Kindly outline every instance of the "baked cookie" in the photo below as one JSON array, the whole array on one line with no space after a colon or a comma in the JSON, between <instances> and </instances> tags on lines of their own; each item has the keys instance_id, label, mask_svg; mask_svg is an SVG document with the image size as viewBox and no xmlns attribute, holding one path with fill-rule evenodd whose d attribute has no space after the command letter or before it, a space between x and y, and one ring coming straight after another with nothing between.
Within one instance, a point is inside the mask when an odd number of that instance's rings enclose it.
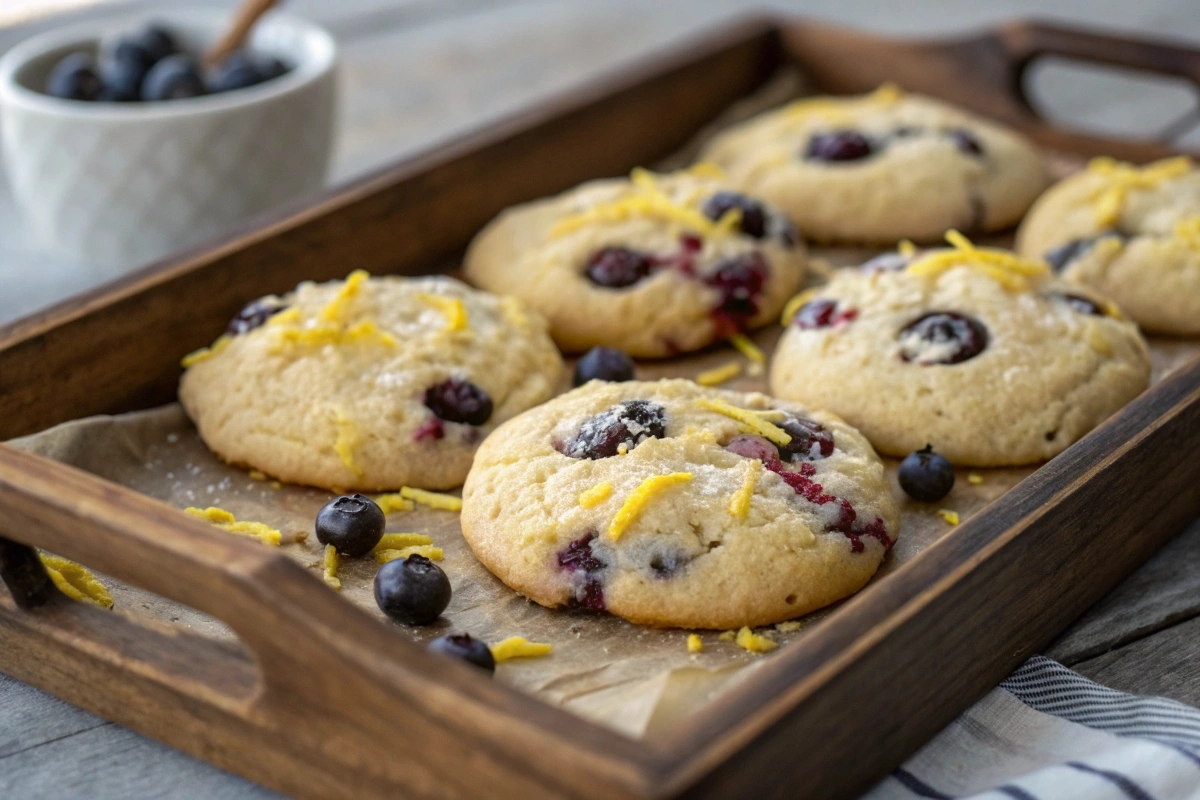
<instances>
[{"instance_id":1,"label":"baked cookie","mask_svg":"<svg viewBox=\"0 0 1200 800\"><path fill-rule=\"evenodd\" d=\"M482 289L517 296L549 318L551 334L562 349L575 352L602 345L618 348L634 356L656 358L687 352L772 321L805 276L805 252L793 225L781 214L751 198L727 190L718 170L702 165L666 176L635 169L631 178L591 181L563 194L507 209L477 236L466 253L466 276Z\"/></svg>"},{"instance_id":2,"label":"baked cookie","mask_svg":"<svg viewBox=\"0 0 1200 800\"><path fill-rule=\"evenodd\" d=\"M684 379L655 382L589 383L503 424L481 445L464 488L461 520L464 536L479 559L507 585L545 606L574 606L613 614L645 625L713 628L764 625L795 617L852 594L869 581L895 540L900 519L881 464L865 438L835 416L754 394L707 389Z\"/></svg>"},{"instance_id":3,"label":"baked cookie","mask_svg":"<svg viewBox=\"0 0 1200 800\"><path fill-rule=\"evenodd\" d=\"M208 446L227 462L253 467L285 481L346 490L374 491L410 486L441 490L462 484L480 439L495 425L553 396L562 382L563 364L540 316L525 311L516 299L491 296L446 277L370 277L358 270L343 281L320 284L304 282L288 295L258 299L241 311L214 345L187 357L178 397Z\"/></svg>"},{"instance_id":4,"label":"baked cookie","mask_svg":"<svg viewBox=\"0 0 1200 800\"><path fill-rule=\"evenodd\" d=\"M1053 279L1044 262L1023 260L1006 251L974 247L956 232L946 234L955 248L882 255L858 268L840 271L824 286L799 295L785 311L786 330L773 357L769 384L776 395L834 411L861 430L882 453L901 457L928 444L955 464L982 466L1018 465L1046 460L1063 450L1146 388L1151 374L1148 350L1135 325L1119 316L1115 306L1087 287L1068 287Z\"/></svg>"},{"instance_id":5,"label":"baked cookie","mask_svg":"<svg viewBox=\"0 0 1200 800\"><path fill-rule=\"evenodd\" d=\"M1179 336L1200 336L1200 171L1184 156L1139 167L1106 159L1094 159L1087 169L1058 182L1037 201L1017 233L1017 250L1029 258L1045 258L1065 280L1094 288L1112 297L1144 330Z\"/></svg>"},{"instance_id":6,"label":"baked cookie","mask_svg":"<svg viewBox=\"0 0 1200 800\"><path fill-rule=\"evenodd\" d=\"M725 169L734 185L783 209L811 241L892 245L904 238L920 241L936 240L947 228L958 227L970 231L995 231L1015 224L1050 180L1044 162L1030 141L1011 130L927 97L905 93L887 84L872 94L854 97L821 97L800 100L731 128L711 142L701 157Z\"/></svg>"}]
</instances>

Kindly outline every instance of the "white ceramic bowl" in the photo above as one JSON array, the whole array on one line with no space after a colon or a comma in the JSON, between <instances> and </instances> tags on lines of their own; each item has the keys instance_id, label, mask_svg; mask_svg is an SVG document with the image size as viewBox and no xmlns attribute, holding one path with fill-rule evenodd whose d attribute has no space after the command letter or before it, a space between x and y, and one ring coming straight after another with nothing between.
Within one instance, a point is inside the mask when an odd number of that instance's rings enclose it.
<instances>
[{"instance_id":1,"label":"white ceramic bowl","mask_svg":"<svg viewBox=\"0 0 1200 800\"><path fill-rule=\"evenodd\" d=\"M231 18L228 10L195 9L83 24L52 31L23 42L0 58L0 136L10 185L18 205L35 235L49 246L73 256L96 277L109 277L226 231L258 213L320 188L327 172L334 131L337 56L333 39L319 27L294 17L272 12L255 25L249 46L280 58L293 68L284 76L249 88L195 98L155 103L93 103L58 99L41 92L51 68L67 53L82 50L95 52L104 37L132 32L150 20L161 23L191 52L200 52L220 35Z\"/></svg>"}]
</instances>

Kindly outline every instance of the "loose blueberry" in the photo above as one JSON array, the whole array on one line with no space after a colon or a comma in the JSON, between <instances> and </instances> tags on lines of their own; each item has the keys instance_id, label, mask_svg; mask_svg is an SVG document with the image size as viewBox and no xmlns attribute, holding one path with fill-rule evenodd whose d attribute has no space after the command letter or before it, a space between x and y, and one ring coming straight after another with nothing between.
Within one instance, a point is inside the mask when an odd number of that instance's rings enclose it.
<instances>
[{"instance_id":1,"label":"loose blueberry","mask_svg":"<svg viewBox=\"0 0 1200 800\"><path fill-rule=\"evenodd\" d=\"M142 83L142 99L146 101L162 101L189 98L206 94L205 84L196 61L189 55L178 53L159 60L147 73Z\"/></svg>"},{"instance_id":2,"label":"loose blueberry","mask_svg":"<svg viewBox=\"0 0 1200 800\"><path fill-rule=\"evenodd\" d=\"M231 320L226 329L226 333L233 336L240 335L257 328L264 324L270 317L286 309L287 305L277 300L270 298L262 298L252 302L246 306Z\"/></svg>"},{"instance_id":3,"label":"loose blueberry","mask_svg":"<svg viewBox=\"0 0 1200 800\"><path fill-rule=\"evenodd\" d=\"M573 377L573 385L577 387L591 380L599 380L611 382L621 382L633 380L635 376L635 363L628 355L617 349L605 347L594 347L579 359L575 367Z\"/></svg>"},{"instance_id":4,"label":"loose blueberry","mask_svg":"<svg viewBox=\"0 0 1200 800\"><path fill-rule=\"evenodd\" d=\"M1064 292L1055 292L1048 295L1052 298L1064 303L1079 313L1090 315L1101 316L1105 315L1104 310L1095 302L1081 295Z\"/></svg>"},{"instance_id":5,"label":"loose blueberry","mask_svg":"<svg viewBox=\"0 0 1200 800\"><path fill-rule=\"evenodd\" d=\"M846 129L830 132L813 134L809 140L805 152L805 159L830 162L849 161L863 159L873 154L873 148L869 139L857 131Z\"/></svg>"},{"instance_id":6,"label":"loose blueberry","mask_svg":"<svg viewBox=\"0 0 1200 800\"><path fill-rule=\"evenodd\" d=\"M435 621L450 603L452 592L450 583L444 572L429 559L419 555L412 555L406 558L392 561L380 567L374 582L374 595L378 606L387 616L398 622L413 625L426 625Z\"/></svg>"},{"instance_id":7,"label":"loose blueberry","mask_svg":"<svg viewBox=\"0 0 1200 800\"><path fill-rule=\"evenodd\" d=\"M957 364L979 355L987 346L989 340L987 328L978 320L970 316L953 312L932 312L917 319L900 331L901 357L904 361L914 361L923 365L936 364Z\"/></svg>"},{"instance_id":8,"label":"loose blueberry","mask_svg":"<svg viewBox=\"0 0 1200 800\"><path fill-rule=\"evenodd\" d=\"M586 264L586 275L594 283L605 288L624 288L639 282L650 275L653 265L651 259L643 253L624 247L606 247L593 254Z\"/></svg>"},{"instance_id":9,"label":"loose blueberry","mask_svg":"<svg viewBox=\"0 0 1200 800\"><path fill-rule=\"evenodd\" d=\"M973 157L981 157L985 154L983 148L976 137L968 130L962 128L958 128L947 131L947 135L960 152Z\"/></svg>"},{"instance_id":10,"label":"loose blueberry","mask_svg":"<svg viewBox=\"0 0 1200 800\"><path fill-rule=\"evenodd\" d=\"M465 633L442 636L429 643L428 649L432 652L461 659L485 670L490 673L494 673L495 667L495 662L493 654L487 644Z\"/></svg>"},{"instance_id":11,"label":"loose blueberry","mask_svg":"<svg viewBox=\"0 0 1200 800\"><path fill-rule=\"evenodd\" d=\"M333 545L340 554L355 557L367 554L380 542L385 528L385 516L379 505L361 493L350 496L340 496L326 504L319 512L315 521L315 530L318 541L323 545Z\"/></svg>"},{"instance_id":12,"label":"loose blueberry","mask_svg":"<svg viewBox=\"0 0 1200 800\"><path fill-rule=\"evenodd\" d=\"M765 260L757 251L727 259L719 264L715 272L705 279L705 283L720 292L722 302L713 312L742 330L758 313L758 300L770 272Z\"/></svg>"},{"instance_id":13,"label":"loose blueberry","mask_svg":"<svg viewBox=\"0 0 1200 800\"><path fill-rule=\"evenodd\" d=\"M858 311L854 309L839 310L837 301L820 298L807 302L798 310L792 320L792 324L803 330L819 329L853 321L858 315Z\"/></svg>"},{"instance_id":14,"label":"loose blueberry","mask_svg":"<svg viewBox=\"0 0 1200 800\"><path fill-rule=\"evenodd\" d=\"M493 403L487 392L475 384L465 380L450 378L425 390L422 402L439 418L445 421L474 425L484 425L493 413Z\"/></svg>"},{"instance_id":15,"label":"loose blueberry","mask_svg":"<svg viewBox=\"0 0 1200 800\"><path fill-rule=\"evenodd\" d=\"M712 220L719 220L733 208L741 211L740 229L744 234L761 239L766 233L767 211L761 203L745 195L731 191L721 191L709 197L702 206L703 213Z\"/></svg>"},{"instance_id":16,"label":"loose blueberry","mask_svg":"<svg viewBox=\"0 0 1200 800\"><path fill-rule=\"evenodd\" d=\"M921 502L934 502L942 499L951 491L955 482L954 469L948 460L933 451L931 445L926 447L907 456L900 464L898 477L901 487L908 495Z\"/></svg>"},{"instance_id":17,"label":"loose blueberry","mask_svg":"<svg viewBox=\"0 0 1200 800\"><path fill-rule=\"evenodd\" d=\"M813 461L829 457L835 449L834 439L831 433L818 423L808 419L789 415L788 419L775 423L791 436L789 443L778 448L780 457L783 461L793 462L798 461Z\"/></svg>"},{"instance_id":18,"label":"loose blueberry","mask_svg":"<svg viewBox=\"0 0 1200 800\"><path fill-rule=\"evenodd\" d=\"M575 438L569 441L556 444L558 450L569 457L594 460L618 455L620 446L624 442L630 451L649 438L665 438L665 409L659 404L641 400L624 402L590 418L584 422Z\"/></svg>"},{"instance_id":19,"label":"loose blueberry","mask_svg":"<svg viewBox=\"0 0 1200 800\"><path fill-rule=\"evenodd\" d=\"M87 101L94 101L99 97L103 89L103 83L98 73L94 59L87 53L73 53L60 60L53 69L48 79L46 87L47 93L58 98Z\"/></svg>"}]
</instances>

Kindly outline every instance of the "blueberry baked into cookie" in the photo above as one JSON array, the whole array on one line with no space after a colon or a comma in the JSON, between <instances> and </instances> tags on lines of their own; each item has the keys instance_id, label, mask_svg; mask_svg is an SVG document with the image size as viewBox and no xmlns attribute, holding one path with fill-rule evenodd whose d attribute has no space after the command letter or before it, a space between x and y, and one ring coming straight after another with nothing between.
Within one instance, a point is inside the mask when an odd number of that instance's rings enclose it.
<instances>
[{"instance_id":1,"label":"blueberry baked into cookie","mask_svg":"<svg viewBox=\"0 0 1200 800\"><path fill-rule=\"evenodd\" d=\"M1087 169L1068 177L1048 190L1036 203L1018 231L1017 250L1026 257L1046 259L1065 280L1092 287L1112 297L1131 318L1147 331L1178 336L1200 336L1200 170L1185 156L1140 167L1103 158L1093 160Z\"/></svg>"},{"instance_id":2,"label":"blueberry baked into cookie","mask_svg":"<svg viewBox=\"0 0 1200 800\"><path fill-rule=\"evenodd\" d=\"M1069 287L1054 279L1044 262L1025 260L1003 250L976 247L956 232L950 232L952 248L885 254L856 269L841 270L828 284L797 296L785 311L786 328L771 363L770 384L775 395L833 411L861 430L880 452L899 457L928 445L956 464L982 466L1020 465L1050 459L1148 387L1150 372L1148 348L1134 324L1123 318L1113 304L1087 287Z\"/></svg>"},{"instance_id":3,"label":"blueberry baked into cookie","mask_svg":"<svg viewBox=\"0 0 1200 800\"><path fill-rule=\"evenodd\" d=\"M733 185L784 210L811 241L893 245L900 240L935 241L948 227L983 233L1014 225L1050 180L1045 165L1032 143L1014 131L938 101L886 85L866 96L805 98L731 128L712 141L701 156L726 170Z\"/></svg>"},{"instance_id":4,"label":"blueberry baked into cookie","mask_svg":"<svg viewBox=\"0 0 1200 800\"><path fill-rule=\"evenodd\" d=\"M895 540L900 519L880 461L864 437L835 416L766 397L705 388L684 379L655 382L589 383L501 425L481 446L463 490L462 530L475 555L507 585L543 605L605 611L639 624L693 628L728 628L769 624L801 615L854 593L872 577Z\"/></svg>"},{"instance_id":5,"label":"blueberry baked into cookie","mask_svg":"<svg viewBox=\"0 0 1200 800\"><path fill-rule=\"evenodd\" d=\"M320 284L304 282L286 296L257 299L240 312L213 346L187 356L178 397L207 445L225 461L255 468L285 481L346 490L380 490L409 486L440 490L461 485L479 442L496 424L552 397L560 388L564 367L539 315L525 311L516 299L491 296L446 277L371 277L359 270L344 280Z\"/></svg>"},{"instance_id":6,"label":"blueberry baked into cookie","mask_svg":"<svg viewBox=\"0 0 1200 800\"><path fill-rule=\"evenodd\" d=\"M464 262L469 281L486 290L518 297L549 318L552 336L562 349L576 353L594 346L611 346L638 357L665 357L702 348L713 342L771 322L805 276L804 248L793 225L780 213L752 197L729 191L717 169L700 164L687 171L663 175L635 169L630 179L593 180L561 195L508 209L475 237Z\"/></svg>"}]
</instances>

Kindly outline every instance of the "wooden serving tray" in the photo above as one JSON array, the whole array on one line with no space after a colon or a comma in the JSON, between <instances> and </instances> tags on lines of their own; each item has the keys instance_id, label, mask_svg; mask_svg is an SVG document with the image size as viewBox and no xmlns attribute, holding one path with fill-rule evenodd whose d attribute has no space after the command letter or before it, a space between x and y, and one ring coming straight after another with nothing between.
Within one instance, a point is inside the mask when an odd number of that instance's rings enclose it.
<instances>
[{"instance_id":1,"label":"wooden serving tray","mask_svg":"<svg viewBox=\"0 0 1200 800\"><path fill-rule=\"evenodd\" d=\"M953 531L843 605L743 681L660 739L633 741L429 653L330 592L283 554L217 531L163 503L55 461L0 445L0 575L12 592L0 597L0 670L211 762L288 793L307 797L482 796L554 797L851 796L879 779L1056 634L1200 511L1200 361L1190 362ZM1027 22L959 41L899 42L803 22L747 21L352 185L219 244L165 262L0 330L0 441L79 417L151 407L174 399L180 354L209 343L247 299L359 269L412 275L455 260L471 236L503 207L660 159L786 64L797 65L820 92L862 92L888 79L1009 122L1056 152L1146 160L1172 154L1162 144L1107 141L1057 130L1036 117L1020 86L1025 69L1039 55L1054 54L1181 76L1200 84L1200 51ZM245 649L133 614L108 612L66 600L49 582L31 547L44 548L224 621L238 634Z\"/></svg>"}]
</instances>

